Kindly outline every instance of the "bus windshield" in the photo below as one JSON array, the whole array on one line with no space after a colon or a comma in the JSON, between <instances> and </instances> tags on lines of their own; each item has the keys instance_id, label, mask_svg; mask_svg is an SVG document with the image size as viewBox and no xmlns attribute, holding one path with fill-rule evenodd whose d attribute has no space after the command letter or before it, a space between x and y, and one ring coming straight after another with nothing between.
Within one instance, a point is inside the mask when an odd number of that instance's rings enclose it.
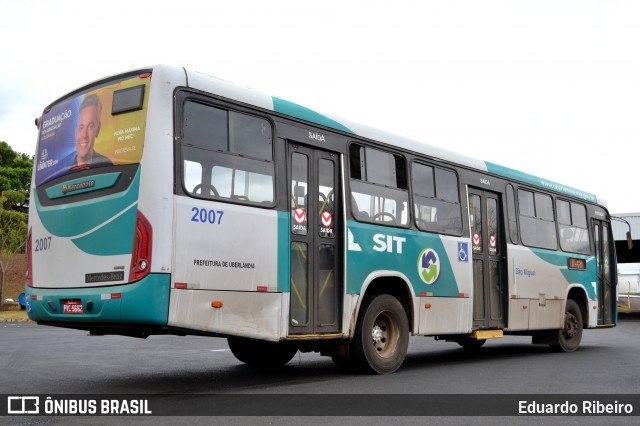
<instances>
[{"instance_id":1,"label":"bus windshield","mask_svg":"<svg viewBox=\"0 0 640 426\"><path fill-rule=\"evenodd\" d=\"M53 179L77 171L97 167L116 165L135 164L140 162L144 138L147 100L145 94L149 79L141 79L137 76L107 82L97 87L94 86L80 93L64 99L45 110L39 127L39 142L36 161L35 185L39 186Z\"/></svg>"}]
</instances>

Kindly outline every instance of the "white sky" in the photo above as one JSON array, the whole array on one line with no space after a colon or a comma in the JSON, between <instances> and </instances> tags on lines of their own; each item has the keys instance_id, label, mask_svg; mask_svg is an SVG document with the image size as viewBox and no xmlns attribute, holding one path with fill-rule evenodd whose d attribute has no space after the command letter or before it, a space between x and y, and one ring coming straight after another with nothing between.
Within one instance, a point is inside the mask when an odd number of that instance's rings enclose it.
<instances>
[{"instance_id":1,"label":"white sky","mask_svg":"<svg viewBox=\"0 0 640 426\"><path fill-rule=\"evenodd\" d=\"M543 177L604 197L613 213L640 212L639 182L640 102L640 1L568 0L429 1L323 0L148 1L112 0L108 2L23 0L3 3L0 30L0 137L17 151L34 154L37 135L34 120L50 102L81 85L111 74L157 63L168 63L187 67L236 82L316 109Z\"/></svg>"}]
</instances>

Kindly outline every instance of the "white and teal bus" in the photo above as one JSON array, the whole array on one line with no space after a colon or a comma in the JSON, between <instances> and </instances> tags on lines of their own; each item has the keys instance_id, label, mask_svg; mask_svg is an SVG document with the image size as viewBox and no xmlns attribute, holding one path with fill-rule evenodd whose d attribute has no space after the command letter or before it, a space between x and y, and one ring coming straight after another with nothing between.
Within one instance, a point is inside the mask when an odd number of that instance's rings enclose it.
<instances>
[{"instance_id":1,"label":"white and teal bus","mask_svg":"<svg viewBox=\"0 0 640 426\"><path fill-rule=\"evenodd\" d=\"M190 70L162 65L101 79L54 101L36 121L39 131L29 210L29 266L27 292L29 317L40 324L137 337L166 334L227 337L231 351L242 362L263 366L285 364L300 350L331 356L337 366L388 374L401 367L411 335L431 336L474 349L488 340L511 334L532 336L532 342L571 352L579 346L583 330L616 325L616 265L609 213L604 203L592 194L503 167L362 126Z\"/></svg>"}]
</instances>

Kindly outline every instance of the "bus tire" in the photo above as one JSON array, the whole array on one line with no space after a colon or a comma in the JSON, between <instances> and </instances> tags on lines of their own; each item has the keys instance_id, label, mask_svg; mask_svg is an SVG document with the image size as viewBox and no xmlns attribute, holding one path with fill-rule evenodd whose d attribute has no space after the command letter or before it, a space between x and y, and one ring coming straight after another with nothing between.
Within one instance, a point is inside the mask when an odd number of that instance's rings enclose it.
<instances>
[{"instance_id":1,"label":"bus tire","mask_svg":"<svg viewBox=\"0 0 640 426\"><path fill-rule=\"evenodd\" d=\"M298 350L296 347L286 342L275 343L260 341L232 338L228 338L228 345L233 355L240 361L249 365L264 368L269 368L281 366L287 363L294 357Z\"/></svg>"},{"instance_id":2,"label":"bus tire","mask_svg":"<svg viewBox=\"0 0 640 426\"><path fill-rule=\"evenodd\" d=\"M580 344L582 336L583 328L582 316L581 311L577 303L571 299L567 299L565 311L564 325L563 329L558 331L558 344L551 344L551 348L560 352L572 352L576 350Z\"/></svg>"},{"instance_id":3,"label":"bus tire","mask_svg":"<svg viewBox=\"0 0 640 426\"><path fill-rule=\"evenodd\" d=\"M406 355L409 338L409 328L407 316L400 302L394 296L383 294L367 299L363 304L362 312L359 316L354 337L351 343L351 358L353 362L366 372L370 373L387 374L395 372L402 364Z\"/></svg>"}]
</instances>

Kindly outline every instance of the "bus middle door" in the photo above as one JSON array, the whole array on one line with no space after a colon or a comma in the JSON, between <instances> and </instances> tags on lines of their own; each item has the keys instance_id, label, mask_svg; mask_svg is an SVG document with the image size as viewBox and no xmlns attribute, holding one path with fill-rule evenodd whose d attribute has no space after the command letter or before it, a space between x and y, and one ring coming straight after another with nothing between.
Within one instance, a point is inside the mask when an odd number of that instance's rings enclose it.
<instances>
[{"instance_id":1,"label":"bus middle door","mask_svg":"<svg viewBox=\"0 0 640 426\"><path fill-rule=\"evenodd\" d=\"M290 142L288 152L288 159L290 186L290 235L291 239L290 256L290 300L289 335L304 334L335 333L341 330L342 285L341 272L342 256L341 252L342 226L340 187L340 155Z\"/></svg>"},{"instance_id":2,"label":"bus middle door","mask_svg":"<svg viewBox=\"0 0 640 426\"><path fill-rule=\"evenodd\" d=\"M504 271L505 267L505 244L503 236L504 225L500 198L499 194L470 187L468 196L471 224L474 284L474 295L473 324L474 328L500 329L506 327L506 283Z\"/></svg>"}]
</instances>

